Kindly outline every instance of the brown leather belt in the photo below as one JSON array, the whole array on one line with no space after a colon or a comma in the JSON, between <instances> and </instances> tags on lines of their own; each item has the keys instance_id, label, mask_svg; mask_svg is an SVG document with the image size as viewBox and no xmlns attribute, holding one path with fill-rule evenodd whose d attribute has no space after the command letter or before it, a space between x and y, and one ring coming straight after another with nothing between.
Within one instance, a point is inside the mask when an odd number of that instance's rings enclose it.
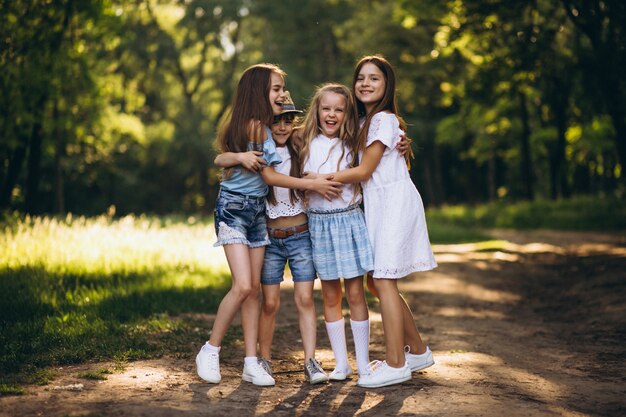
<instances>
[{"instance_id":1,"label":"brown leather belt","mask_svg":"<svg viewBox=\"0 0 626 417\"><path fill-rule=\"evenodd\" d=\"M268 228L268 232L270 236L274 238L283 239L293 235L297 233L301 233L308 230L308 224L304 224L288 228L282 228L278 229Z\"/></svg>"}]
</instances>

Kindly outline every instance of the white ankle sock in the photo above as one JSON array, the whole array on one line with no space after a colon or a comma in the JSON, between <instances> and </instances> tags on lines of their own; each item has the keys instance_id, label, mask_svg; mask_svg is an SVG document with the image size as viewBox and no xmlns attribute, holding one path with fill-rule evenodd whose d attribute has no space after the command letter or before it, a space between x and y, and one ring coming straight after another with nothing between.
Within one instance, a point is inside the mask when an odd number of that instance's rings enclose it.
<instances>
[{"instance_id":1,"label":"white ankle sock","mask_svg":"<svg viewBox=\"0 0 626 417\"><path fill-rule=\"evenodd\" d=\"M349 364L347 354L345 331L345 322L343 318L334 322L325 322L328 335L335 358L337 369L343 371L349 369Z\"/></svg>"},{"instance_id":2,"label":"white ankle sock","mask_svg":"<svg viewBox=\"0 0 626 417\"><path fill-rule=\"evenodd\" d=\"M256 363L257 363L257 358L256 356L254 357L245 357L244 360L245 365L252 365Z\"/></svg>"},{"instance_id":3,"label":"white ankle sock","mask_svg":"<svg viewBox=\"0 0 626 417\"><path fill-rule=\"evenodd\" d=\"M219 353L220 351L220 347L216 347L212 345L208 342L206 342L204 346L203 344L202 350L209 353Z\"/></svg>"},{"instance_id":4,"label":"white ankle sock","mask_svg":"<svg viewBox=\"0 0 626 417\"><path fill-rule=\"evenodd\" d=\"M369 360L369 341L370 325L369 320L359 321L355 321L351 319L350 322L354 341L356 358L359 374L363 375L368 372Z\"/></svg>"}]
</instances>

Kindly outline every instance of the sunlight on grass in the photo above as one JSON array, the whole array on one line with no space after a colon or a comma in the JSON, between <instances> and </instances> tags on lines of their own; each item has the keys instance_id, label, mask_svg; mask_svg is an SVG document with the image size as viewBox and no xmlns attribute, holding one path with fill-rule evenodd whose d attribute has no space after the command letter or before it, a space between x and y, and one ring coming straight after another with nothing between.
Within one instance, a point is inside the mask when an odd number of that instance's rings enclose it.
<instances>
[{"instance_id":1,"label":"sunlight on grass","mask_svg":"<svg viewBox=\"0 0 626 417\"><path fill-rule=\"evenodd\" d=\"M82 362L95 359L111 359L121 362L141 358L155 357L167 352L174 355L187 355L190 343L200 343L208 333L208 321L195 322L186 315L214 313L220 300L228 287L230 274L221 248L212 248L215 236L211 222L199 222L192 218L183 220L128 216L115 221L105 216L93 218L67 216L63 219L43 217L27 217L3 223L0 235L0 343L0 384L4 384L2 391L11 392L15 383L29 383L29 375L43 372L48 366Z\"/></svg>"},{"instance_id":2,"label":"sunlight on grass","mask_svg":"<svg viewBox=\"0 0 626 417\"><path fill-rule=\"evenodd\" d=\"M51 272L93 273L144 272L156 269L182 269L192 273L197 270L228 270L222 248L213 248L212 243L216 240L212 224L196 224L191 220L186 223L181 222L162 225L160 219L155 218L127 216L115 221L105 216L95 218L73 217L69 215L64 219L41 217L28 217L4 229L0 239L0 267L7 268L42 267Z\"/></svg>"}]
</instances>

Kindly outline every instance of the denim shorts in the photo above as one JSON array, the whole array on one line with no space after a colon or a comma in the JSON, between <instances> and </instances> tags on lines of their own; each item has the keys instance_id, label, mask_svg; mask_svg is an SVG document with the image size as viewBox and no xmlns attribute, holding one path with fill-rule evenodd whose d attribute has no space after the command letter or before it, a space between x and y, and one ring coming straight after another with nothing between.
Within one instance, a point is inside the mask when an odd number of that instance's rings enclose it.
<instances>
[{"instance_id":1,"label":"denim shorts","mask_svg":"<svg viewBox=\"0 0 626 417\"><path fill-rule=\"evenodd\" d=\"M306 282L315 281L316 275L313 260L310 232L307 230L292 235L285 238L279 238L269 237L271 244L266 247L263 267L261 277L261 283L264 285L279 284L283 281L283 276L287 261L292 274L293 282Z\"/></svg>"},{"instance_id":2,"label":"denim shorts","mask_svg":"<svg viewBox=\"0 0 626 417\"><path fill-rule=\"evenodd\" d=\"M219 192L214 213L214 222L217 241L214 246L233 244L245 244L252 248L269 245L270 244L266 227L265 208L265 197L253 197L234 193L221 189Z\"/></svg>"}]
</instances>

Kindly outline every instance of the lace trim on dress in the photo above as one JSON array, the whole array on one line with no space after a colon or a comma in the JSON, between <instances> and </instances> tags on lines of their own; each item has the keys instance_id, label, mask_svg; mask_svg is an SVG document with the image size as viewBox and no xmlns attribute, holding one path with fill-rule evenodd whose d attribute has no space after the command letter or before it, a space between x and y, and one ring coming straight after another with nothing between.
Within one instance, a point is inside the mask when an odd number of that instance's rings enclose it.
<instances>
[{"instance_id":1,"label":"lace trim on dress","mask_svg":"<svg viewBox=\"0 0 626 417\"><path fill-rule=\"evenodd\" d=\"M375 268L372 275L376 278L402 278L408 275L413 272L417 272L430 270L436 268L438 264L434 261L420 261L407 266L397 267L383 267Z\"/></svg>"}]
</instances>

